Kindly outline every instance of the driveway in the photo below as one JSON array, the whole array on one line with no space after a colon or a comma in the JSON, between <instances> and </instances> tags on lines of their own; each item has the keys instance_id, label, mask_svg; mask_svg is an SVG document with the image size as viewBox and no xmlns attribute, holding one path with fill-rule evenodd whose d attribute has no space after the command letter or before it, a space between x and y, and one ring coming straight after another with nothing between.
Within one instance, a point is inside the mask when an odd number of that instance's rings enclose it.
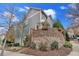
<instances>
[{"instance_id":1,"label":"driveway","mask_svg":"<svg viewBox=\"0 0 79 59\"><path fill-rule=\"evenodd\" d=\"M72 45L73 45L72 50L72 52L67 56L79 56L79 43L74 41L71 41Z\"/></svg>"}]
</instances>

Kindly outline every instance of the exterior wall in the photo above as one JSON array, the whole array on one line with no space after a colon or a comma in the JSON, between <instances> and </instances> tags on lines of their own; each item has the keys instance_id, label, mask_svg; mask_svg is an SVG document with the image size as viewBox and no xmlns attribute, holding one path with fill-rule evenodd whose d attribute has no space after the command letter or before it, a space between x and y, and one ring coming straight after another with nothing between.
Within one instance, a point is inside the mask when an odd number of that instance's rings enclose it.
<instances>
[{"instance_id":1,"label":"exterior wall","mask_svg":"<svg viewBox=\"0 0 79 59\"><path fill-rule=\"evenodd\" d=\"M28 12L27 18L34 14L34 13L41 12L39 10L33 9L31 8Z\"/></svg>"},{"instance_id":2,"label":"exterior wall","mask_svg":"<svg viewBox=\"0 0 79 59\"><path fill-rule=\"evenodd\" d=\"M28 26L29 28L27 29L34 28L36 29L37 25L43 20L46 20L46 16L41 12L40 14L40 10L36 10L32 9L32 11L31 9L27 17L25 22L28 22L29 25ZM31 17L30 16L34 14L34 13L38 13L37 14ZM28 18L29 16L31 18Z\"/></svg>"},{"instance_id":3,"label":"exterior wall","mask_svg":"<svg viewBox=\"0 0 79 59\"><path fill-rule=\"evenodd\" d=\"M15 37L15 43L20 43L21 46L21 36L23 41L24 40L26 36L29 31L28 27L29 29L29 24L23 29L22 23L21 23L15 26L15 35L16 39ZM23 35L22 37L22 33L23 31Z\"/></svg>"},{"instance_id":4,"label":"exterior wall","mask_svg":"<svg viewBox=\"0 0 79 59\"><path fill-rule=\"evenodd\" d=\"M39 22L40 24L40 14L37 14L34 16L27 20L29 20L29 28L35 28L38 24Z\"/></svg>"},{"instance_id":5,"label":"exterior wall","mask_svg":"<svg viewBox=\"0 0 79 59\"><path fill-rule=\"evenodd\" d=\"M20 25L16 25L18 26L15 26L15 34L16 40L15 38L15 43L21 43L21 39L20 41L21 37L21 30Z\"/></svg>"},{"instance_id":6,"label":"exterior wall","mask_svg":"<svg viewBox=\"0 0 79 59\"><path fill-rule=\"evenodd\" d=\"M41 14L41 18L40 22L45 21L46 20L46 16L42 13Z\"/></svg>"},{"instance_id":7,"label":"exterior wall","mask_svg":"<svg viewBox=\"0 0 79 59\"><path fill-rule=\"evenodd\" d=\"M53 26L53 21L48 15L48 19L47 20L50 26L51 29Z\"/></svg>"}]
</instances>

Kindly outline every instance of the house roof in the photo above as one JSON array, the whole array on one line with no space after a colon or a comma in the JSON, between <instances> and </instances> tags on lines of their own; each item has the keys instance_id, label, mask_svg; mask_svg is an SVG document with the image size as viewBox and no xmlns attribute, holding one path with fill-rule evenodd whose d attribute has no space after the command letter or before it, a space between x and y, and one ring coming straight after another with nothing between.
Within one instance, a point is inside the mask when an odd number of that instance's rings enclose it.
<instances>
[{"instance_id":1,"label":"house roof","mask_svg":"<svg viewBox=\"0 0 79 59\"><path fill-rule=\"evenodd\" d=\"M46 17L47 19L47 16L45 12L41 9L40 8L36 8L30 7L30 8L27 13L26 15L26 19L31 10L37 10L42 12Z\"/></svg>"},{"instance_id":2,"label":"house roof","mask_svg":"<svg viewBox=\"0 0 79 59\"><path fill-rule=\"evenodd\" d=\"M77 25L72 27L71 27L67 29L67 31L72 32L76 35L79 35L79 31L78 28L79 30L79 25Z\"/></svg>"},{"instance_id":3,"label":"house roof","mask_svg":"<svg viewBox=\"0 0 79 59\"><path fill-rule=\"evenodd\" d=\"M47 17L46 13L40 8L35 8L31 7L30 9L32 9L40 11Z\"/></svg>"}]
</instances>

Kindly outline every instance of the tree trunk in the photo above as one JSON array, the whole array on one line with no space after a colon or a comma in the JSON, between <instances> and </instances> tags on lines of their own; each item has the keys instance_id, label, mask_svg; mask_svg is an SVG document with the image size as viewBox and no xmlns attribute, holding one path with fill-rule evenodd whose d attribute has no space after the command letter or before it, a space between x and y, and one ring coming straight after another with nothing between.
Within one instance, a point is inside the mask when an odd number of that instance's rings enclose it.
<instances>
[{"instance_id":1,"label":"tree trunk","mask_svg":"<svg viewBox=\"0 0 79 59\"><path fill-rule=\"evenodd\" d=\"M5 55L4 54L4 52L6 44L6 40L5 38L2 46L1 56Z\"/></svg>"}]
</instances>

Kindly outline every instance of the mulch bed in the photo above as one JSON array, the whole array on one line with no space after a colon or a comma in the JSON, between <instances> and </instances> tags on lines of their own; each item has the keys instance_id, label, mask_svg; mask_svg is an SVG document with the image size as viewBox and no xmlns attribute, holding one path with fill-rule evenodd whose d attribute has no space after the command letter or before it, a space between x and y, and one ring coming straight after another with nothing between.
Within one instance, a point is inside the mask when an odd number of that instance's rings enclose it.
<instances>
[{"instance_id":1,"label":"mulch bed","mask_svg":"<svg viewBox=\"0 0 79 59\"><path fill-rule=\"evenodd\" d=\"M67 48L63 47L57 50L56 49L54 50L46 51L42 51L36 50L29 48L24 48L19 52L26 54L38 56L66 56L73 50L71 48Z\"/></svg>"}]
</instances>

